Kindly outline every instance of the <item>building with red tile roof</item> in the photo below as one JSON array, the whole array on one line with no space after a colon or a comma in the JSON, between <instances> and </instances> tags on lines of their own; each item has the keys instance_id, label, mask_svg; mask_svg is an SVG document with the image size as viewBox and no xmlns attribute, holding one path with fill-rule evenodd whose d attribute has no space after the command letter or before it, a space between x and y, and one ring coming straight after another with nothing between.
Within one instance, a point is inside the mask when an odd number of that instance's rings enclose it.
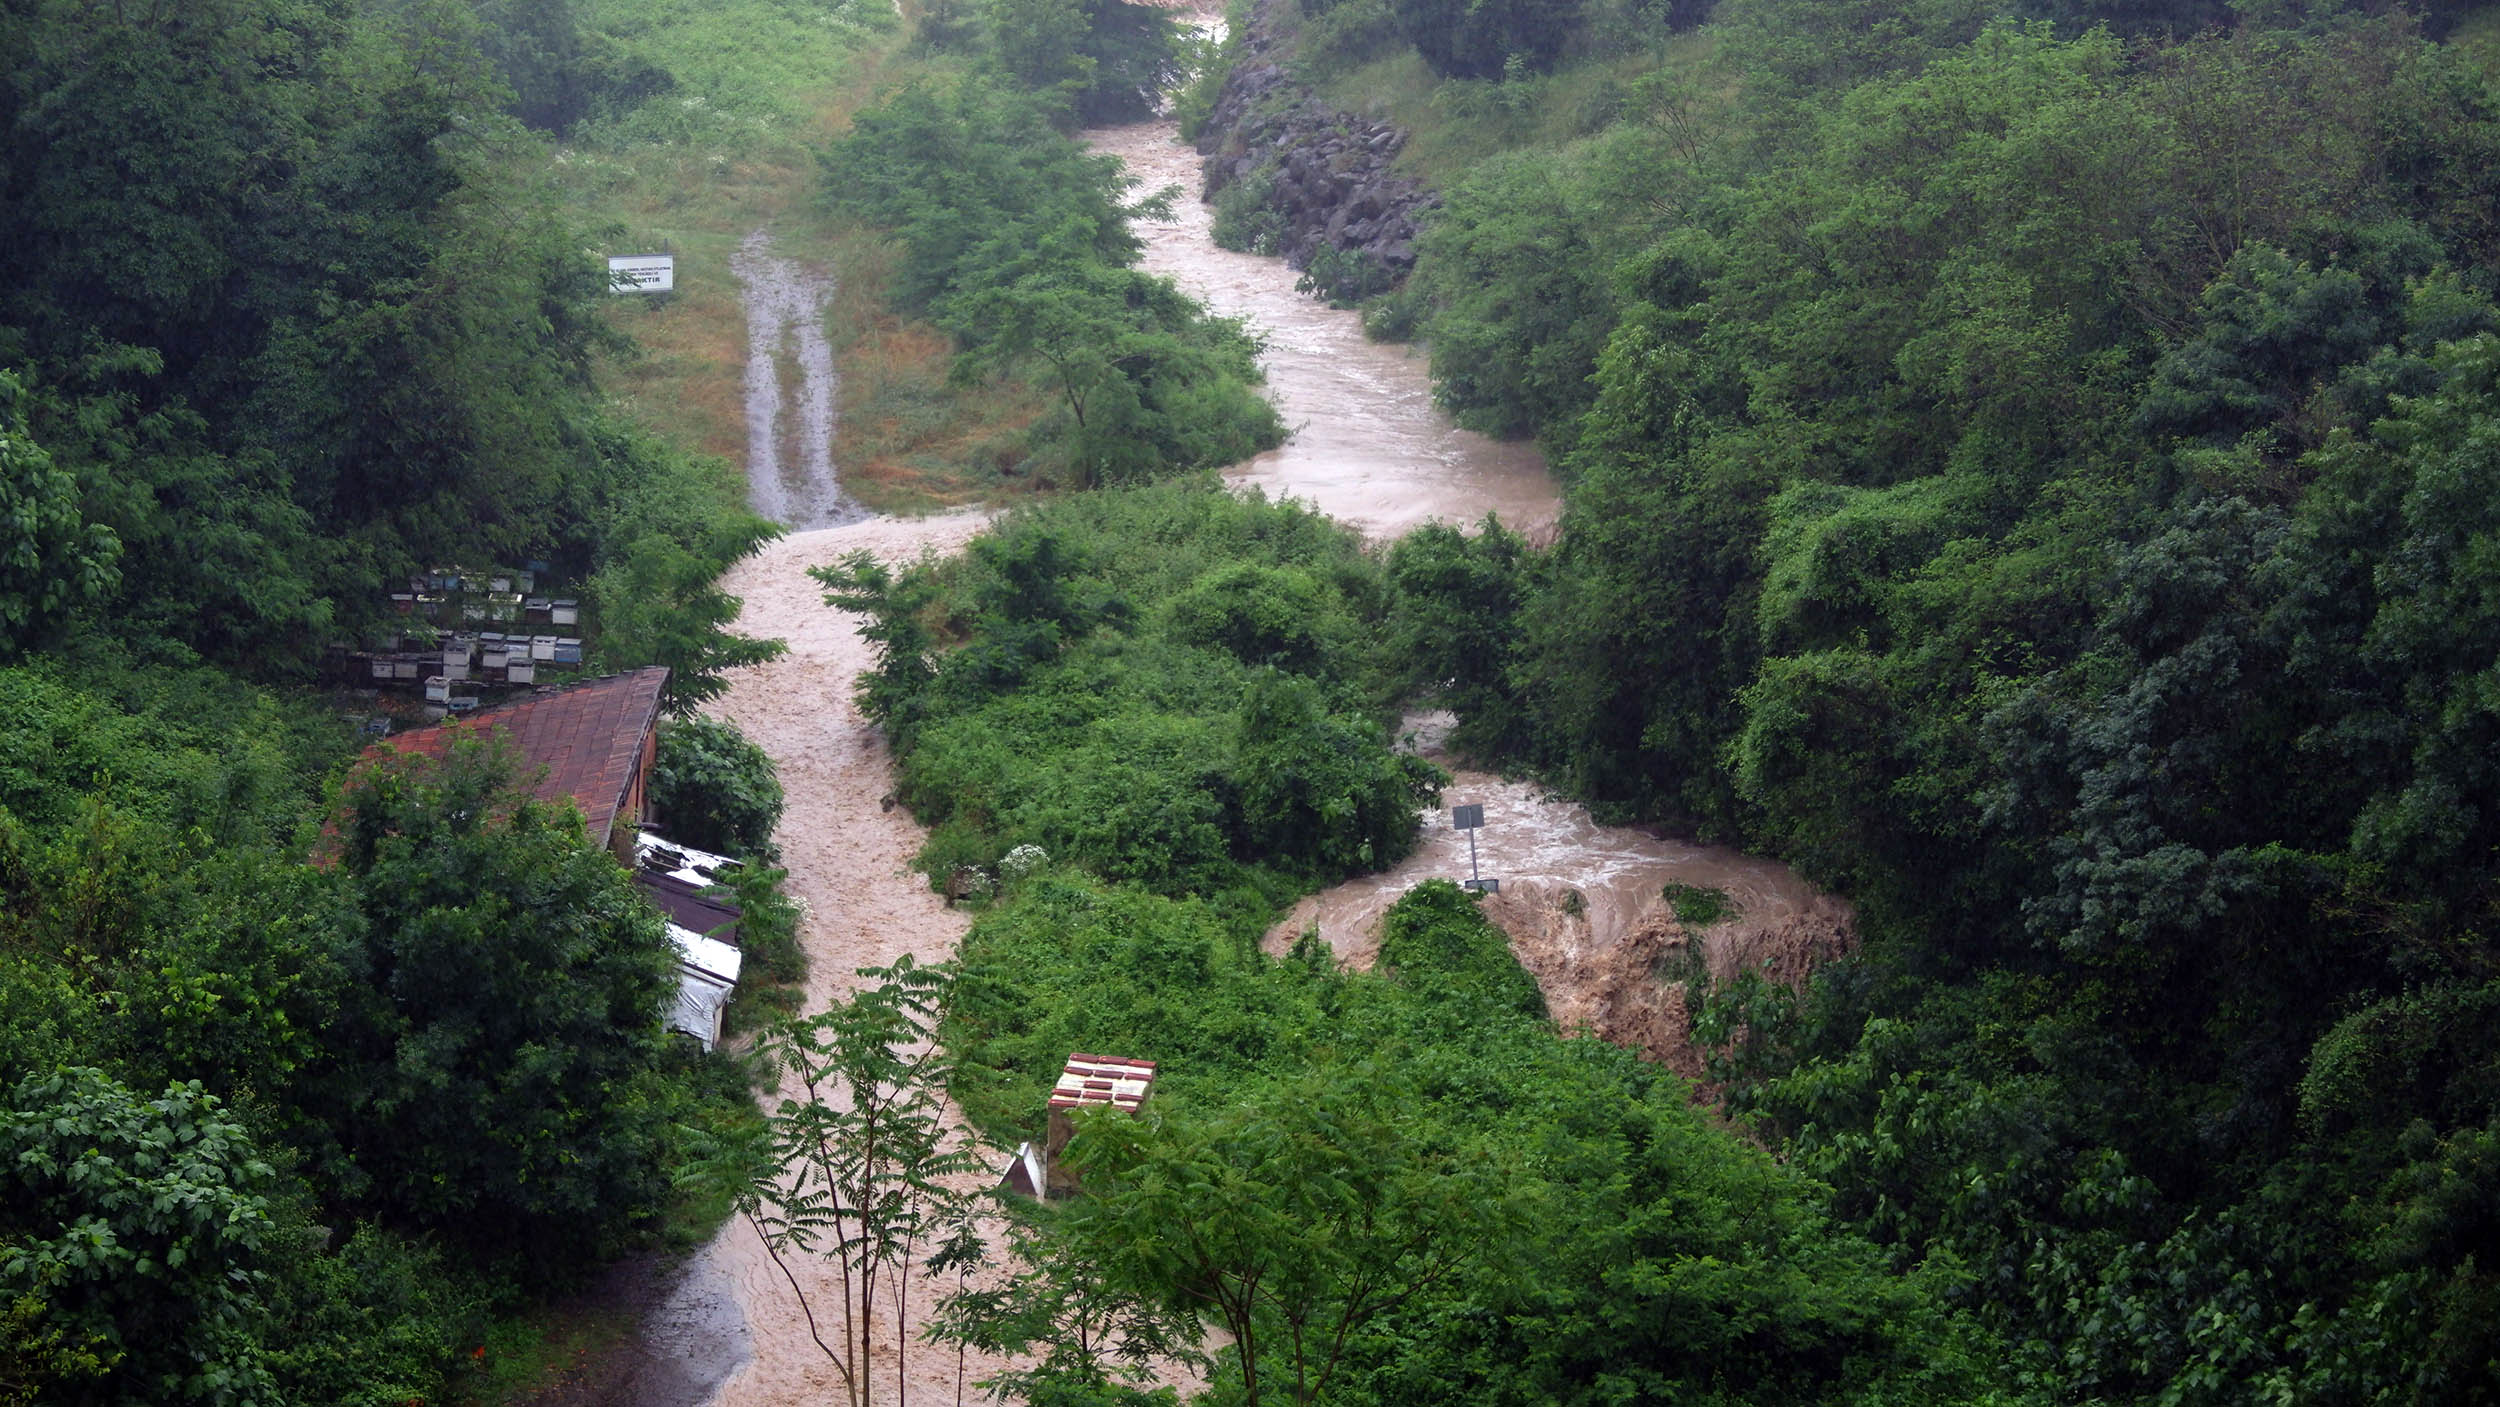
<instances>
[{"instance_id":1,"label":"building with red tile roof","mask_svg":"<svg viewBox=\"0 0 2500 1407\"><path fill-rule=\"evenodd\" d=\"M711 1050L721 1038L722 1015L743 965L734 937L741 912L711 893L714 875L689 863L690 854L719 867L728 860L678 848L647 864L642 852L664 850L643 834L648 776L654 764L661 695L669 670L651 667L542 692L466 719L396 735L366 750L365 763L411 754L444 760L460 738L502 737L536 799L551 803L571 799L585 818L586 834L634 872L636 884L661 912L678 953L679 988L666 1022Z\"/></svg>"},{"instance_id":2,"label":"building with red tile roof","mask_svg":"<svg viewBox=\"0 0 2500 1407\"><path fill-rule=\"evenodd\" d=\"M656 666L538 693L463 720L398 734L368 750L368 759L385 751L444 758L455 738L502 735L511 747L536 797L545 802L573 799L585 818L587 836L631 865L636 830L645 816L645 787L655 756L661 693L670 671Z\"/></svg>"}]
</instances>

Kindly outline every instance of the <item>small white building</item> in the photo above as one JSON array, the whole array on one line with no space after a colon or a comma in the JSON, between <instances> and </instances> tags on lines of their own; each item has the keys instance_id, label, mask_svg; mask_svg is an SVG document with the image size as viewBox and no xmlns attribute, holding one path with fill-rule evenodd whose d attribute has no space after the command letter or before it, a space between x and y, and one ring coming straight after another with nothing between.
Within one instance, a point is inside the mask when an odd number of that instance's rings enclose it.
<instances>
[{"instance_id":1,"label":"small white building","mask_svg":"<svg viewBox=\"0 0 2500 1407\"><path fill-rule=\"evenodd\" d=\"M671 921L667 931L678 952L679 988L668 1019L668 1028L693 1036L706 1052L716 1048L721 1036L722 1014L734 991L743 957L738 949L725 942L707 938Z\"/></svg>"}]
</instances>

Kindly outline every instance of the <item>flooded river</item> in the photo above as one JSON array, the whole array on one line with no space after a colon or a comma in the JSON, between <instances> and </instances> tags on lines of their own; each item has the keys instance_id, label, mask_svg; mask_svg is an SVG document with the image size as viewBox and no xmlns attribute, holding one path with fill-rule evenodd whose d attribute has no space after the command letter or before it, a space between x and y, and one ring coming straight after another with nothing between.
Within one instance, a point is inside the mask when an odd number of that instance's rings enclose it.
<instances>
[{"instance_id":1,"label":"flooded river","mask_svg":"<svg viewBox=\"0 0 2500 1407\"><path fill-rule=\"evenodd\" d=\"M1086 137L1095 150L1118 156L1140 182L1139 195L1178 185L1173 222L1138 222L1146 269L1169 276L1220 315L1242 319L1263 342L1269 392L1291 435L1284 445L1227 471L1232 482L1314 502L1323 512L1382 540L1434 519L1472 527L1488 512L1537 541L1549 539L1560 508L1558 489L1533 445L1501 442L1456 427L1433 405L1425 360L1416 349L1367 340L1359 317L1295 292L1296 274L1278 259L1223 250L1212 242L1212 208L1200 200L1199 154L1179 141L1173 122L1160 121L1094 131Z\"/></svg>"},{"instance_id":2,"label":"flooded river","mask_svg":"<svg viewBox=\"0 0 2500 1407\"><path fill-rule=\"evenodd\" d=\"M933 962L951 954L967 923L907 867L924 835L903 809L887 807L893 772L881 737L850 701L853 681L871 661L856 618L827 608L803 569L863 548L891 561L958 550L986 521L978 515L854 521L829 459L816 462L814 416L832 414L831 385L812 370L823 287L802 272L779 266L759 240L743 256L756 331L750 377L756 503L795 525L833 523L794 533L733 570L723 585L744 600L739 629L790 642L783 660L738 672L714 711L736 722L775 758L789 802L780 833L792 889L809 908L801 932L813 963L807 1009L817 1010L850 986L854 969L909 953ZM1150 189L1180 184L1178 220L1141 226L1148 264L1263 338L1270 391L1294 435L1285 446L1229 471L1234 482L1309 501L1379 541L1434 519L1470 526L1489 512L1537 539L1551 536L1560 497L1535 449L1459 431L1433 408L1422 358L1363 338L1358 318L1298 295L1284 263L1214 248L1194 157L1165 122L1096 132L1089 140L1126 161ZM1642 830L1598 827L1579 806L1542 796L1533 785L1460 769L1447 800L1485 806L1477 863L1503 887L1487 904L1543 987L1558 1021L1669 1053L1680 1048L1681 1000L1658 979L1695 940L1674 923L1659 896L1669 882L1723 889L1739 917L1702 935L1703 960L1719 970L1763 963L1783 972L1846 941L1847 912L1778 865ZM721 1407L780 1407L831 1400L840 1389L787 1285L744 1224L732 1222L696 1262L698 1304L678 1318L694 1338L739 1334L744 1352L712 1355ZM1428 877L1466 875L1466 841L1441 812L1405 865L1307 899L1271 936L1279 944L1313 925L1349 964L1369 964L1376 920L1399 893ZM915 1402L947 1403L994 1364L960 1364L952 1352L915 1342L899 1368ZM1414 719L1415 746L1438 756L1447 718ZM877 1364L877 1401L895 1400L898 1364ZM780 367L796 363L801 389L785 398ZM834 1277L801 1272L821 1303Z\"/></svg>"}]
</instances>

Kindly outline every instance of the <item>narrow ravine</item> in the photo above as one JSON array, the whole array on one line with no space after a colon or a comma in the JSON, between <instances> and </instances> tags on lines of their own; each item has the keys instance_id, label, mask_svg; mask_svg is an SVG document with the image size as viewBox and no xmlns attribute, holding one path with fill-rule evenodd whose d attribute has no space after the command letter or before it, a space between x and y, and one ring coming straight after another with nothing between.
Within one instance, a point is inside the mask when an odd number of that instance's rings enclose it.
<instances>
[{"instance_id":1,"label":"narrow ravine","mask_svg":"<svg viewBox=\"0 0 2500 1407\"><path fill-rule=\"evenodd\" d=\"M794 524L824 511L838 524L793 533L732 570L723 585L744 601L739 630L790 642L783 660L736 672L714 712L735 722L775 759L789 802L780 833L792 891L808 905L801 936L812 960L806 1007L815 1011L849 989L860 966L950 957L969 924L908 867L925 834L890 797L892 762L881 736L851 702L852 683L872 659L854 616L828 608L805 570L863 548L890 562L958 550L986 521L974 513L915 520L864 517L839 490L828 453L819 476L790 473L779 361L792 346L803 369L821 342L822 305L830 284L775 258L759 236L739 256L749 298L751 474L759 510ZM1089 134L1095 148L1119 155L1149 188L1182 185L1176 221L1141 225L1148 264L1263 338L1270 391L1294 434L1286 445L1229 471L1233 483L1307 501L1379 541L1431 520L1472 526L1490 512L1534 538L1550 538L1561 500L1535 449L1459 431L1433 405L1422 359L1363 338L1358 318L1294 293L1294 273L1279 261L1216 249L1197 190L1196 159L1164 121ZM1742 917L1705 935L1713 966L1845 941L1847 911L1776 864L1643 831L1597 827L1578 805L1542 798L1533 787L1462 769L1448 799L1486 805L1480 860L1504 889L1489 902L1564 1025L1663 1046L1682 1014L1655 979L1664 949L1687 941L1661 908L1660 889L1670 881L1727 890ZM747 1356L711 1400L723 1407L781 1407L830 1400L840 1388L785 1283L745 1225L732 1222L696 1261L677 1299L719 1299L688 1322L717 1326L743 1319ZM1422 878L1466 874L1465 840L1436 818L1419 853L1397 869L1313 896L1277 928L1277 943L1313 924L1348 963L1367 965L1379 913ZM916 1342L902 1365L915 1402L954 1402L960 1365L952 1351ZM1431 753L1447 723L1419 719L1419 745ZM890 1400L893 1364L877 1366L877 1400ZM809 1293L829 1304L834 1276L816 1274ZM828 447L833 406L822 404Z\"/></svg>"}]
</instances>

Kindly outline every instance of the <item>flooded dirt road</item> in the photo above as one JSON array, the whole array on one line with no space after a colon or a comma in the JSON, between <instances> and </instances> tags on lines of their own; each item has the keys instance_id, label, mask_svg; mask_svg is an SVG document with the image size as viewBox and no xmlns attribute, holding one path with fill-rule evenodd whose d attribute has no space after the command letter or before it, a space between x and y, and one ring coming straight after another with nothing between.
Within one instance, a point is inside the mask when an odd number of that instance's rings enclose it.
<instances>
[{"instance_id":1,"label":"flooded dirt road","mask_svg":"<svg viewBox=\"0 0 2500 1407\"><path fill-rule=\"evenodd\" d=\"M905 953L931 963L950 957L969 923L908 867L925 836L906 810L882 804L893 788L890 757L882 736L851 700L853 682L873 660L856 616L828 608L806 569L864 549L891 563L959 550L987 520L977 513L915 520L877 518L789 536L735 567L722 584L744 602L739 629L788 641L790 653L772 664L732 672L729 691L710 711L734 722L776 760L787 806L778 834L792 893L807 906L800 936L812 962L804 1010L817 1012L853 988L857 968L889 964ZM734 1219L704 1252L745 1322L752 1353L711 1400L723 1407L783 1407L839 1400L839 1377L814 1343L792 1290L748 1226ZM934 1404L957 1401L957 1354L915 1341L902 1366L911 1401ZM839 1278L828 1261L795 1266L820 1317L835 1311ZM890 1346L873 1366L880 1403L897 1397ZM931 1299L917 1289L909 1316L917 1328ZM996 1367L977 1359L963 1366L975 1378ZM890 1316L879 1334L892 1345Z\"/></svg>"},{"instance_id":2,"label":"flooded dirt road","mask_svg":"<svg viewBox=\"0 0 2500 1407\"><path fill-rule=\"evenodd\" d=\"M748 355L744 384L750 502L756 513L794 529L809 529L857 521L868 515L840 486L832 454L840 382L825 330L824 313L835 291L831 276L774 254L768 233L759 229L748 236L729 263L739 283L748 326Z\"/></svg>"}]
</instances>

